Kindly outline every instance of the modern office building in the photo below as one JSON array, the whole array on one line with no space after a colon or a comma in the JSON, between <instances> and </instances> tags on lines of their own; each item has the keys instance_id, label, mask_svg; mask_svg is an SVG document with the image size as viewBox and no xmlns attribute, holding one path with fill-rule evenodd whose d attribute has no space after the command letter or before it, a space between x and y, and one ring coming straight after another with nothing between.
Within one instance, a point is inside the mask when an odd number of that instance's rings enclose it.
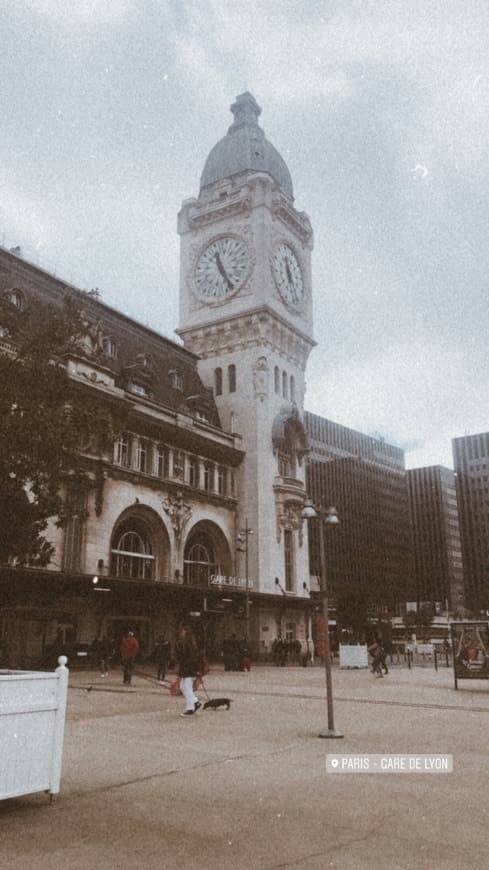
<instances>
[{"instance_id":1,"label":"modern office building","mask_svg":"<svg viewBox=\"0 0 489 870\"><path fill-rule=\"evenodd\" d=\"M434 613L447 612L460 617L464 615L464 591L461 546L455 475L453 471L440 465L409 470L407 474L411 520L413 536L414 570L416 589L416 600L419 607L425 604L432 605Z\"/></svg>"},{"instance_id":2,"label":"modern office building","mask_svg":"<svg viewBox=\"0 0 489 870\"><path fill-rule=\"evenodd\" d=\"M470 612L475 615L489 610L489 432L454 438L452 444L455 471L461 536L466 605Z\"/></svg>"},{"instance_id":3,"label":"modern office building","mask_svg":"<svg viewBox=\"0 0 489 870\"><path fill-rule=\"evenodd\" d=\"M412 555L408 498L403 451L383 441L358 432L306 411L304 420L310 448L307 479L308 494L314 503L326 508L333 505L337 510L340 525L326 529L325 542L328 577L335 596L339 615L357 602L372 615L393 614L413 593ZM314 574L318 572L317 526L310 534L311 569Z\"/></svg>"}]
</instances>

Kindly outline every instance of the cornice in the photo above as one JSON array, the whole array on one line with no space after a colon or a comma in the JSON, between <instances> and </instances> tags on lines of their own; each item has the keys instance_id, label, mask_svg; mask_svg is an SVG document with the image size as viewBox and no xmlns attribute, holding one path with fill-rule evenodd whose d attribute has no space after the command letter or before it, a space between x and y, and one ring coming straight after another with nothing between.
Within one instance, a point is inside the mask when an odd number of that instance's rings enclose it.
<instances>
[{"instance_id":1,"label":"cornice","mask_svg":"<svg viewBox=\"0 0 489 870\"><path fill-rule=\"evenodd\" d=\"M179 330L178 333L192 350L203 359L223 354L231 353L252 347L269 348L280 353L300 365L304 366L311 350L315 345L315 341L283 319L274 310L264 306L242 314L238 314L216 322L211 322Z\"/></svg>"},{"instance_id":2,"label":"cornice","mask_svg":"<svg viewBox=\"0 0 489 870\"><path fill-rule=\"evenodd\" d=\"M249 214L252 207L252 198L249 188L246 186L238 192L231 194L227 194L221 199L208 201L192 200L185 205L185 210L182 210L182 216L185 215L189 229L193 229L222 219L227 219L239 214Z\"/></svg>"},{"instance_id":3,"label":"cornice","mask_svg":"<svg viewBox=\"0 0 489 870\"><path fill-rule=\"evenodd\" d=\"M272 213L275 218L279 218L282 222L289 226L296 235L300 238L303 243L307 244L311 250L313 246L313 230L309 218L305 212L298 212L287 199L279 190L275 190L272 199Z\"/></svg>"}]
</instances>

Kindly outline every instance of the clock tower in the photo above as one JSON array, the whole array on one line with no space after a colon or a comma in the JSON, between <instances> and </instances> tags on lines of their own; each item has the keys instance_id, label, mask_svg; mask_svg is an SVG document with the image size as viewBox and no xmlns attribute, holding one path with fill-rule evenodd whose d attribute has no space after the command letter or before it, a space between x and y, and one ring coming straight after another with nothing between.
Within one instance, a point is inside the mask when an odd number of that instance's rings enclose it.
<instances>
[{"instance_id":1,"label":"clock tower","mask_svg":"<svg viewBox=\"0 0 489 870\"><path fill-rule=\"evenodd\" d=\"M181 240L180 321L178 332L187 348L199 355L199 374L214 393L223 428L241 435L245 455L237 483L237 533L246 526L254 531L248 542L248 575L252 591L285 596L281 613L292 624L291 609L308 595L309 577L307 531L301 517L305 491L306 438L302 422L307 357L315 343L312 336L311 252L314 238L308 215L295 209L291 176L282 157L267 139L258 122L261 110L251 93L243 93L231 107L234 119L226 135L212 148L202 171L199 197L183 201L178 227ZM259 616L255 607L252 616L255 641L271 638L260 634L267 617L260 603ZM236 574L244 576L244 568L237 555ZM285 624L277 629L285 635Z\"/></svg>"}]
</instances>

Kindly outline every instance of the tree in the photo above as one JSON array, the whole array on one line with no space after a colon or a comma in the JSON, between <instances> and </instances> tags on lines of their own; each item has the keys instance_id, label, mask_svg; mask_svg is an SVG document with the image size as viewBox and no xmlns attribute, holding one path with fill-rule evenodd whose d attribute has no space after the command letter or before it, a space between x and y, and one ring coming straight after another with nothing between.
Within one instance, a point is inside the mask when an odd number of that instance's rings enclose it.
<instances>
[{"instance_id":1,"label":"tree","mask_svg":"<svg viewBox=\"0 0 489 870\"><path fill-rule=\"evenodd\" d=\"M62 525L70 515L70 502L66 497L66 481L70 481L70 490L93 485L88 463L79 450L80 432L90 431L96 452L100 457L114 437L115 417L97 399L90 387L82 388L71 379L66 368L67 355L86 355L93 341L92 328L84 316L81 297L66 296L62 305L47 305L33 299L23 311L4 299L0 303L0 563L42 566L49 562L53 549L44 534L51 517Z\"/></svg>"}]
</instances>

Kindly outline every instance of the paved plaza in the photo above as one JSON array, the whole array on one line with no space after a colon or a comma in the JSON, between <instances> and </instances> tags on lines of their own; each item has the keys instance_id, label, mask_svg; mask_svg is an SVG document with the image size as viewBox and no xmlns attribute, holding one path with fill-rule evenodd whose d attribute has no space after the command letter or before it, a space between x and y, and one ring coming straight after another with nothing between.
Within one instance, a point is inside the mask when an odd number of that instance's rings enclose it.
<instances>
[{"instance_id":1,"label":"paved plaza","mask_svg":"<svg viewBox=\"0 0 489 870\"><path fill-rule=\"evenodd\" d=\"M487 866L488 836L487 786L489 779L487 740L489 721L489 685L463 682L455 692L451 669L393 668L383 680L366 671L334 669L335 719L343 740L320 740L317 735L326 722L324 672L320 667L254 668L250 674L224 672L217 667L205 679L209 695L232 697L231 710L199 711L194 717L180 718L183 702L140 671L129 688L123 688L121 673L115 670L105 679L94 672L71 671L61 794L52 804L44 793L0 802L1 867L7 870L86 870L90 868L214 868L224 870L292 868L358 870L457 870ZM361 754L453 754L453 773L326 773L326 753Z\"/></svg>"}]
</instances>

